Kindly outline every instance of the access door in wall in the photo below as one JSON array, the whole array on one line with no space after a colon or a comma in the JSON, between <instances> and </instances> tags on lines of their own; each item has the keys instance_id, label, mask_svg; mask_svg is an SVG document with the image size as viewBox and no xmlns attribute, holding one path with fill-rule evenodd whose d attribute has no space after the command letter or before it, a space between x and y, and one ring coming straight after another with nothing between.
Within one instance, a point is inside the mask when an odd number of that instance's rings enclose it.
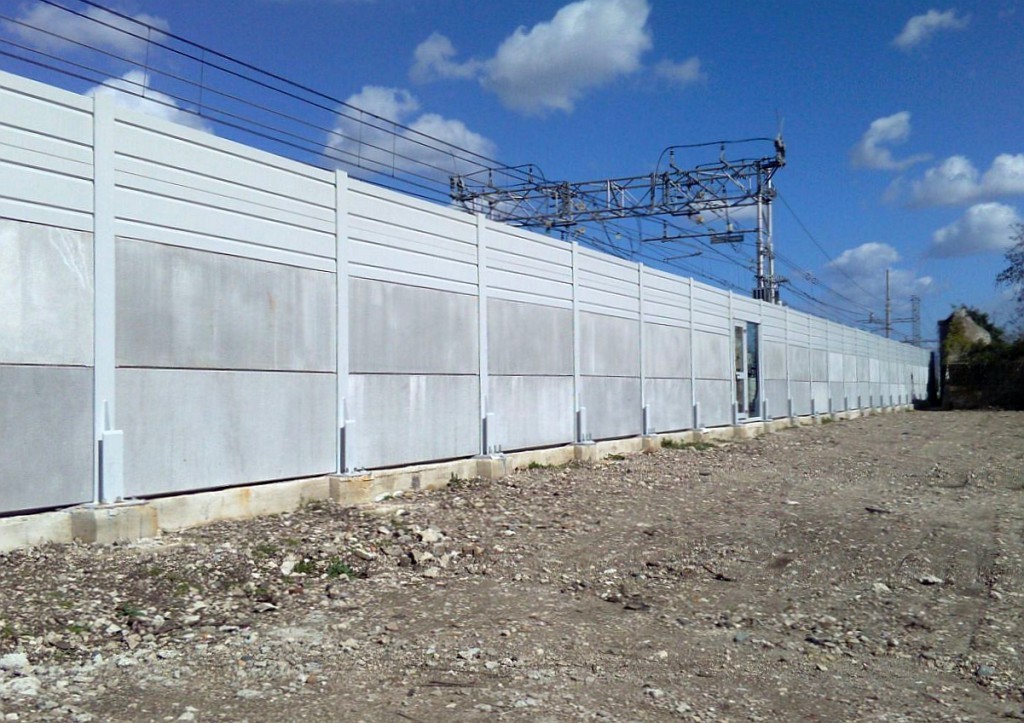
<instances>
[{"instance_id":1,"label":"access door in wall","mask_svg":"<svg viewBox=\"0 0 1024 723\"><path fill-rule=\"evenodd\" d=\"M752 322L737 322L734 327L735 400L738 418L743 419L760 416L759 379L759 325Z\"/></svg>"}]
</instances>

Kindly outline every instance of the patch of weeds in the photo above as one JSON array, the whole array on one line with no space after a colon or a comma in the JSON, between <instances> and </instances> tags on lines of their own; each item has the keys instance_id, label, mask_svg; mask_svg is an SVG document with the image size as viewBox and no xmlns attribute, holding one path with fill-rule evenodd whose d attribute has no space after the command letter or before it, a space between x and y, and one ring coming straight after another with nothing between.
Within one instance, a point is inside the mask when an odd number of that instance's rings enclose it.
<instances>
[{"instance_id":1,"label":"patch of weeds","mask_svg":"<svg viewBox=\"0 0 1024 723\"><path fill-rule=\"evenodd\" d=\"M337 578L343 576L347 577L351 579L357 577L356 571L348 564L337 558L332 558L329 562L326 573L329 578Z\"/></svg>"},{"instance_id":2,"label":"patch of weeds","mask_svg":"<svg viewBox=\"0 0 1024 723\"><path fill-rule=\"evenodd\" d=\"M821 424L831 424L835 422L833 418L829 416L826 416L821 418Z\"/></svg>"},{"instance_id":3,"label":"patch of weeds","mask_svg":"<svg viewBox=\"0 0 1024 723\"><path fill-rule=\"evenodd\" d=\"M627 458L622 454L615 453L607 455L606 459L614 461L623 461Z\"/></svg>"},{"instance_id":4,"label":"patch of weeds","mask_svg":"<svg viewBox=\"0 0 1024 723\"><path fill-rule=\"evenodd\" d=\"M266 558L277 556L281 550L275 543L264 542L256 545L254 549L254 553L257 557Z\"/></svg>"},{"instance_id":5,"label":"patch of weeds","mask_svg":"<svg viewBox=\"0 0 1024 723\"><path fill-rule=\"evenodd\" d=\"M547 464L541 463L535 461L531 461L527 467L528 470L539 470L550 469L554 468L554 465Z\"/></svg>"},{"instance_id":6,"label":"patch of weeds","mask_svg":"<svg viewBox=\"0 0 1024 723\"><path fill-rule=\"evenodd\" d=\"M660 446L664 449L680 450L689 449L697 451L706 451L715 448L715 444L711 442L699 441L691 442L679 441L671 439L663 439Z\"/></svg>"},{"instance_id":7,"label":"patch of weeds","mask_svg":"<svg viewBox=\"0 0 1024 723\"><path fill-rule=\"evenodd\" d=\"M4 622L0 627L0 642L8 641L13 643L17 641L19 637L17 631L10 623Z\"/></svg>"},{"instance_id":8,"label":"patch of weeds","mask_svg":"<svg viewBox=\"0 0 1024 723\"><path fill-rule=\"evenodd\" d=\"M459 477L456 473L452 472L448 482L448 486L454 488L466 485L469 480Z\"/></svg>"},{"instance_id":9,"label":"patch of weeds","mask_svg":"<svg viewBox=\"0 0 1024 723\"><path fill-rule=\"evenodd\" d=\"M290 548L294 548L298 547L301 543L299 539L292 537L287 537L283 542L286 547Z\"/></svg>"},{"instance_id":10,"label":"patch of weeds","mask_svg":"<svg viewBox=\"0 0 1024 723\"><path fill-rule=\"evenodd\" d=\"M76 634L80 634L85 633L89 631L88 627L77 623L73 623L66 626L67 633Z\"/></svg>"},{"instance_id":11,"label":"patch of weeds","mask_svg":"<svg viewBox=\"0 0 1024 723\"><path fill-rule=\"evenodd\" d=\"M118 605L115 610L118 614L130 619L135 619L143 617L144 611L142 608L132 603L125 602Z\"/></svg>"},{"instance_id":12,"label":"patch of weeds","mask_svg":"<svg viewBox=\"0 0 1024 723\"><path fill-rule=\"evenodd\" d=\"M296 563L292 571L299 574L304 574L308 575L315 574L317 567L315 562L311 560L305 559Z\"/></svg>"}]
</instances>

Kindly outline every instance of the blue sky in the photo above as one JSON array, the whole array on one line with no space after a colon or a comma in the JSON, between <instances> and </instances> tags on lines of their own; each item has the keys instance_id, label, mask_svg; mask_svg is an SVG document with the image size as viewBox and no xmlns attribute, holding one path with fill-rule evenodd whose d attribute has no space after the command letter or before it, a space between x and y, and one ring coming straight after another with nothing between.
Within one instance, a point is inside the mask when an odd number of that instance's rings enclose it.
<instances>
[{"instance_id":1,"label":"blue sky","mask_svg":"<svg viewBox=\"0 0 1024 723\"><path fill-rule=\"evenodd\" d=\"M909 295L921 296L924 338L934 337L934 322L962 302L982 308L1002 323L1013 323L1011 294L994 286L1013 225L1024 217L1024 1L1007 0L932 5L927 2L687 2L680 0L502 0L106 0L102 4L220 52L512 165L536 162L550 178L578 181L650 172L665 146L776 134L782 124L789 163L774 178L782 200L774 205L774 240L781 272L796 290L829 304L822 308L782 286L786 303L847 322L883 315L885 268L891 268L895 318L909 317ZM6 0L0 34L27 44L37 43L10 20L41 21L101 44L110 40L89 32L76 20L62 22L52 6ZM687 259L688 268L749 292L748 248ZM39 76L6 57L0 57L0 68ZM718 149L710 148L693 163L716 161ZM132 68L110 66L109 74L124 77ZM909 324L896 324L895 337L909 335ZM53 46L52 53L74 55L74 49Z\"/></svg>"}]
</instances>

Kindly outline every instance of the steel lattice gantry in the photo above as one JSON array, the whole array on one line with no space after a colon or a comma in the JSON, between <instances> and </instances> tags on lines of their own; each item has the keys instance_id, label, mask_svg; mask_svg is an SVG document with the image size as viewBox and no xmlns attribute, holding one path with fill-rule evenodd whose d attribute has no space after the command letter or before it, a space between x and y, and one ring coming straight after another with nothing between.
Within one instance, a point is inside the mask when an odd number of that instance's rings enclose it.
<instances>
[{"instance_id":1,"label":"steel lattice gantry","mask_svg":"<svg viewBox=\"0 0 1024 723\"><path fill-rule=\"evenodd\" d=\"M757 206L756 227L757 261L754 297L771 302L778 302L778 282L774 273L774 256L771 238L771 203L775 196L772 180L776 172L785 165L785 145L779 138L750 140L774 142L774 154L762 157L726 159L727 142L668 147L662 154L655 171L648 174L582 182L548 181L532 166L494 168L451 177L451 198L463 208L512 225L549 229L626 219L661 217L686 218L694 229L650 240L661 242L705 238L714 243L737 243L743 241L743 232L737 232L729 219L730 211L744 207ZM719 160L686 169L676 166L675 155L677 150L703 147L718 144L721 148ZM705 224L712 218L726 222L722 230L713 230Z\"/></svg>"}]
</instances>

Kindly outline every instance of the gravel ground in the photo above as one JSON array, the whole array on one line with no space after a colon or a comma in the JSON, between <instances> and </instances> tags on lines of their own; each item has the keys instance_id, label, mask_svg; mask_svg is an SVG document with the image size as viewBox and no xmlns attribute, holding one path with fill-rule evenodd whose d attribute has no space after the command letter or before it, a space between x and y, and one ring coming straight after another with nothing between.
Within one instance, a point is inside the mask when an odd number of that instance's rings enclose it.
<instances>
[{"instance_id":1,"label":"gravel ground","mask_svg":"<svg viewBox=\"0 0 1024 723\"><path fill-rule=\"evenodd\" d=\"M52 546L0 554L0 721L114 721L765 720L987 720L1024 717L1024 413L917 411L795 429L744 442L686 446L580 466L528 469L497 482L454 480L445 491L407 494L357 509L317 502L291 514L211 526L120 546Z\"/></svg>"}]
</instances>

